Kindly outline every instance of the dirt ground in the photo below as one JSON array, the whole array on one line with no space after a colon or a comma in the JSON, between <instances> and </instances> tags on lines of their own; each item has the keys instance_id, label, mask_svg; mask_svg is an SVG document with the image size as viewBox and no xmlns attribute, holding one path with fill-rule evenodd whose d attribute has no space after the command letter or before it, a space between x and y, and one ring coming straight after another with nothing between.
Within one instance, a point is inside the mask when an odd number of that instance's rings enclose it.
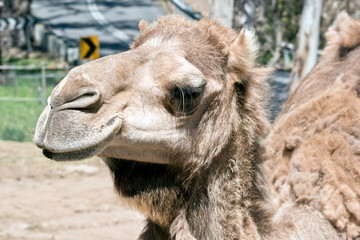
<instances>
[{"instance_id":1,"label":"dirt ground","mask_svg":"<svg viewBox=\"0 0 360 240\"><path fill-rule=\"evenodd\" d=\"M40 150L31 143L21 143L0 141L0 240L16 240L20 239L45 240L97 240L101 239L110 240L128 240L136 239L144 225L144 216L124 206L114 191L111 177L107 168L99 159L95 158L85 161L60 163L49 160L43 157Z\"/></svg>"}]
</instances>

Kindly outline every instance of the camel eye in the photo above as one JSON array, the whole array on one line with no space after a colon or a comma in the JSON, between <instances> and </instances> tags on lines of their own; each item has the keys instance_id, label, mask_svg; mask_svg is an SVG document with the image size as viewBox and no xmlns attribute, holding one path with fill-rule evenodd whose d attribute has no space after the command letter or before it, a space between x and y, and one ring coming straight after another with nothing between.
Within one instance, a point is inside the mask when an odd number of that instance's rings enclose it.
<instances>
[{"instance_id":1,"label":"camel eye","mask_svg":"<svg viewBox=\"0 0 360 240\"><path fill-rule=\"evenodd\" d=\"M174 113L182 115L188 115L194 112L197 108L200 102L200 97L203 91L204 87L205 86L195 87L187 86L183 87L179 87L177 86L172 90L170 104L171 102L172 108Z\"/></svg>"}]
</instances>

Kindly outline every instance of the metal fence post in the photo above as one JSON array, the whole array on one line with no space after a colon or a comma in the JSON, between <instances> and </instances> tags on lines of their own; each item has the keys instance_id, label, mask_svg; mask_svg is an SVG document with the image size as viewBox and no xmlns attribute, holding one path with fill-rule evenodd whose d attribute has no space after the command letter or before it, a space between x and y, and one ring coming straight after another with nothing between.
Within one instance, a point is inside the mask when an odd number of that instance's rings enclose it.
<instances>
[{"instance_id":1,"label":"metal fence post","mask_svg":"<svg viewBox=\"0 0 360 240\"><path fill-rule=\"evenodd\" d=\"M31 43L31 39L30 26L26 26L25 29L25 36L27 51L27 56L29 56L29 54L33 51Z\"/></svg>"},{"instance_id":2,"label":"metal fence post","mask_svg":"<svg viewBox=\"0 0 360 240\"><path fill-rule=\"evenodd\" d=\"M44 62L42 62L41 65L41 71L42 87L42 94L41 99L43 106L46 106L47 105L47 101L46 96L47 98L46 87L46 66Z\"/></svg>"}]
</instances>

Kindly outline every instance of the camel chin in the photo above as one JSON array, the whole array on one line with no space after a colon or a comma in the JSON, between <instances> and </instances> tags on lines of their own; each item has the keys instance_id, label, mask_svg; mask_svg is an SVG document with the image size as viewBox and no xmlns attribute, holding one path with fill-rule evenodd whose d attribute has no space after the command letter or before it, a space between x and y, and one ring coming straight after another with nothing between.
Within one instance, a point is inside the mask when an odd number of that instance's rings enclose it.
<instances>
[{"instance_id":1,"label":"camel chin","mask_svg":"<svg viewBox=\"0 0 360 240\"><path fill-rule=\"evenodd\" d=\"M107 146L115 137L120 130L122 125L122 120L118 117L113 117L109 119L92 119L92 114L86 113L76 110L70 110L58 111L48 106L44 110L39 119L36 129L34 139L35 144L40 148L43 149L43 154L48 158L58 161L69 161L85 159L96 155L103 151ZM85 120L87 124L82 123Z\"/></svg>"}]
</instances>

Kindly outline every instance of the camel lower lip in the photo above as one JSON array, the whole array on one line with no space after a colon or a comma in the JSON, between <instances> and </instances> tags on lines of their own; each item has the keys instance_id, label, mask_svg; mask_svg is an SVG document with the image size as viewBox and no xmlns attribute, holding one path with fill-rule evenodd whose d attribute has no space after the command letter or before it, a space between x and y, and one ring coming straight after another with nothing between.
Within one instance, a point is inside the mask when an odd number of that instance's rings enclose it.
<instances>
[{"instance_id":1,"label":"camel lower lip","mask_svg":"<svg viewBox=\"0 0 360 240\"><path fill-rule=\"evenodd\" d=\"M51 159L51 157L53 153L45 149L43 151L43 155L46 157Z\"/></svg>"},{"instance_id":2,"label":"camel lower lip","mask_svg":"<svg viewBox=\"0 0 360 240\"><path fill-rule=\"evenodd\" d=\"M61 112L62 116L54 115L53 118L57 116L57 122L53 123L55 129L65 122L69 122L73 124L72 128L65 128L65 130L57 132L52 130L52 128L43 128L47 121L51 120L46 119L42 121L40 125L37 126L37 133L34 138L35 143L39 148L43 149L43 153L45 157L58 161L67 161L80 160L94 156L103 151L109 142L112 141L119 131L122 125L122 120L117 117L112 118L101 125L102 127L95 128L78 122L80 118L74 118L70 109L68 114ZM81 131L87 131L86 134L80 134ZM47 115L43 115L44 119ZM66 120L61 121L62 119ZM61 144L57 143L61 142Z\"/></svg>"},{"instance_id":3,"label":"camel lower lip","mask_svg":"<svg viewBox=\"0 0 360 240\"><path fill-rule=\"evenodd\" d=\"M92 149L86 149L69 152L56 153L45 149L43 149L43 155L48 158L57 161L72 161L81 160L94 156L99 150L96 148Z\"/></svg>"}]
</instances>

